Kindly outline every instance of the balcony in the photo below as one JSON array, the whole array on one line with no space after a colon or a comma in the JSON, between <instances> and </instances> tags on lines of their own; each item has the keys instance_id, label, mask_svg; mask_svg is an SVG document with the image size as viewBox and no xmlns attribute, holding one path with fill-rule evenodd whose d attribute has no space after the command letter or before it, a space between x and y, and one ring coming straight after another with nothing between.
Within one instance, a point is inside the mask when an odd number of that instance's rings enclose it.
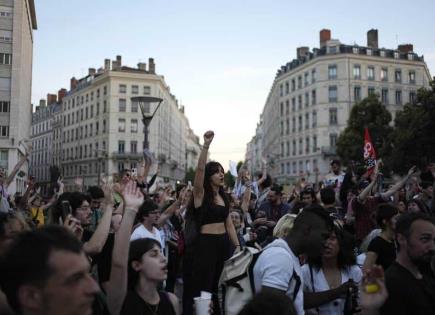
<instances>
[{"instance_id":1,"label":"balcony","mask_svg":"<svg viewBox=\"0 0 435 315\"><path fill-rule=\"evenodd\" d=\"M328 157L335 156L337 155L336 151L336 147L324 146L322 146L321 149L321 153L322 153L324 157Z\"/></svg>"},{"instance_id":2,"label":"balcony","mask_svg":"<svg viewBox=\"0 0 435 315\"><path fill-rule=\"evenodd\" d=\"M112 152L111 156L113 159L120 160L142 160L143 158L143 154L140 152L134 152L136 153L128 152L122 152L114 151L116 152Z\"/></svg>"}]
</instances>

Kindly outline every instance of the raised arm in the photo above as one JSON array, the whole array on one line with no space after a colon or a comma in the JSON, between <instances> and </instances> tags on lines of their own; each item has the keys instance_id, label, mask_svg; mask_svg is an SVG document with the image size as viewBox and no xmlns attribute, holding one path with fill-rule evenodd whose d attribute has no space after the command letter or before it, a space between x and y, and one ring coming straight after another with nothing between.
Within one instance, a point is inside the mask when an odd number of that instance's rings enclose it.
<instances>
[{"instance_id":1,"label":"raised arm","mask_svg":"<svg viewBox=\"0 0 435 315\"><path fill-rule=\"evenodd\" d=\"M207 160L207 155L209 147L214 137L214 131L207 131L204 135L204 143L198 160L198 164L196 169L194 181L193 192L194 204L195 208L199 208L203 203L204 191L203 187L205 174L205 167Z\"/></svg>"},{"instance_id":2,"label":"raised arm","mask_svg":"<svg viewBox=\"0 0 435 315\"><path fill-rule=\"evenodd\" d=\"M123 194L126 206L120 228L115 236L114 249L113 247L110 279L107 288L107 299L108 309L111 315L117 315L120 313L127 291L128 258L130 241L130 236L135 217L140 206L143 202L143 195L137 187L136 184L130 181L124 189Z\"/></svg>"},{"instance_id":3,"label":"raised arm","mask_svg":"<svg viewBox=\"0 0 435 315\"><path fill-rule=\"evenodd\" d=\"M104 213L94 233L88 242L84 243L83 247L85 252L90 255L94 255L101 252L107 239L109 233L113 210L113 197L112 190L108 183L103 186L104 195L104 199L102 205L102 209L104 209Z\"/></svg>"},{"instance_id":4,"label":"raised arm","mask_svg":"<svg viewBox=\"0 0 435 315\"><path fill-rule=\"evenodd\" d=\"M251 196L251 181L250 183L249 181L245 183L245 189L244 193L242 197L242 201L240 207L245 215L247 213L249 209L249 205Z\"/></svg>"},{"instance_id":5,"label":"raised arm","mask_svg":"<svg viewBox=\"0 0 435 315\"><path fill-rule=\"evenodd\" d=\"M11 171L10 175L6 178L5 183L6 188L12 182L22 165L26 162L29 155L30 149L29 150L25 152L25 153L18 162L15 166L13 170Z\"/></svg>"},{"instance_id":6,"label":"raised arm","mask_svg":"<svg viewBox=\"0 0 435 315\"><path fill-rule=\"evenodd\" d=\"M386 199L393 195L396 192L404 186L410 177L414 174L416 170L416 166L414 166L410 168L406 176L392 187L386 192L382 194L382 197Z\"/></svg>"},{"instance_id":7,"label":"raised arm","mask_svg":"<svg viewBox=\"0 0 435 315\"><path fill-rule=\"evenodd\" d=\"M180 191L178 199L173 202L161 215L158 220L157 224L158 226L162 226L169 218L173 216L176 210L180 208L182 201L184 198L186 187L185 187Z\"/></svg>"},{"instance_id":8,"label":"raised arm","mask_svg":"<svg viewBox=\"0 0 435 315\"><path fill-rule=\"evenodd\" d=\"M262 161L262 177L257 181L257 185L260 186L267 178L267 160L263 158Z\"/></svg>"}]
</instances>

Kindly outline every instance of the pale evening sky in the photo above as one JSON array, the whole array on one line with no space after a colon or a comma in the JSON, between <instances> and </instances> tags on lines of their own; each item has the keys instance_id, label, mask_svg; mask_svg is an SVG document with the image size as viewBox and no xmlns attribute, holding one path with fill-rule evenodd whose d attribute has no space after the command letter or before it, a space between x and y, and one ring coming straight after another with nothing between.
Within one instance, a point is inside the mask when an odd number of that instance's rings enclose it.
<instances>
[{"instance_id":1,"label":"pale evening sky","mask_svg":"<svg viewBox=\"0 0 435 315\"><path fill-rule=\"evenodd\" d=\"M186 108L186 114L195 133L200 136L208 129L215 130L215 139L211 147L211 157L228 167L228 160L243 160L246 144L254 135L256 126L277 69L294 58L297 46L319 47L319 29L331 28L333 38L339 39L342 43L366 45L366 31L372 28L379 29L379 47L396 48L398 43L413 43L415 53L425 56L431 75L435 75L435 0L406 1L402 0L364 1L333 0L329 1L295 1L285 0L262 1L258 0L242 1L231 0L211 1L127 0L123 1L105 0L80 0L70 1L48 0L35 0L38 28L34 33L34 53L32 102L36 104L49 93L55 93L61 87L69 88L69 79L73 76L80 78L86 75L89 67L100 68L105 58L115 59L116 55L121 54L125 65L136 66L139 61L148 62L149 56L155 59L157 73L163 75L172 92Z\"/></svg>"}]
</instances>

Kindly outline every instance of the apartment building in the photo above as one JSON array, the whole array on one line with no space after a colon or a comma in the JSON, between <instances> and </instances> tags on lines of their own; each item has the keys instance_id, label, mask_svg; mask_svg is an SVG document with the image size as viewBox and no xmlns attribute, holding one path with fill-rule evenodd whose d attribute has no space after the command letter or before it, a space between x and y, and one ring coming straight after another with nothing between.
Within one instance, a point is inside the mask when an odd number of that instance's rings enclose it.
<instances>
[{"instance_id":1,"label":"apartment building","mask_svg":"<svg viewBox=\"0 0 435 315\"><path fill-rule=\"evenodd\" d=\"M25 151L24 141L29 139L32 113L31 96L33 52L33 32L37 27L34 0L0 0L0 7L0 165L7 173L11 172L15 165L22 157ZM10 193L21 192L25 191L25 177L17 176L8 188ZM26 162L22 167L19 173L27 175L28 166Z\"/></svg>"},{"instance_id":2,"label":"apartment building","mask_svg":"<svg viewBox=\"0 0 435 315\"><path fill-rule=\"evenodd\" d=\"M392 114L394 120L396 112L402 109L404 104L414 102L418 88L429 86L431 76L423 57L414 52L412 44L399 45L396 49L378 48L378 30L370 30L367 34L367 45L363 46L342 44L338 39L331 39L331 30L320 30L320 47L311 50L307 47L298 47L297 58L283 66L278 70L262 113L262 154L269 157L272 167L271 174L283 183L294 180L301 172L313 174L316 169L323 175L329 171L330 160L336 156L336 144L339 134L346 126L352 105L371 94L378 94L381 101ZM251 149L249 159L258 159Z\"/></svg>"}]
</instances>

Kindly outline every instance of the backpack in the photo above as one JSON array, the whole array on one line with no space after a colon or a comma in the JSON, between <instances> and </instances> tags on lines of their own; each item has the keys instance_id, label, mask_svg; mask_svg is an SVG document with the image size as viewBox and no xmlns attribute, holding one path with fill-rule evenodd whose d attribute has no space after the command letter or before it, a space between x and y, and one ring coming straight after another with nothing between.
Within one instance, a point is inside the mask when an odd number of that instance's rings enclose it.
<instances>
[{"instance_id":1,"label":"backpack","mask_svg":"<svg viewBox=\"0 0 435 315\"><path fill-rule=\"evenodd\" d=\"M281 247L281 244L271 244L261 250L250 247L246 247L241 251L226 261L219 281L219 293L222 311L224 315L237 315L244 306L253 298L256 293L253 271L256 263L261 253L269 247ZM288 287L289 289L292 279L296 279L295 294L292 299L295 299L300 287L301 282L299 277L294 270L289 282Z\"/></svg>"}]
</instances>

